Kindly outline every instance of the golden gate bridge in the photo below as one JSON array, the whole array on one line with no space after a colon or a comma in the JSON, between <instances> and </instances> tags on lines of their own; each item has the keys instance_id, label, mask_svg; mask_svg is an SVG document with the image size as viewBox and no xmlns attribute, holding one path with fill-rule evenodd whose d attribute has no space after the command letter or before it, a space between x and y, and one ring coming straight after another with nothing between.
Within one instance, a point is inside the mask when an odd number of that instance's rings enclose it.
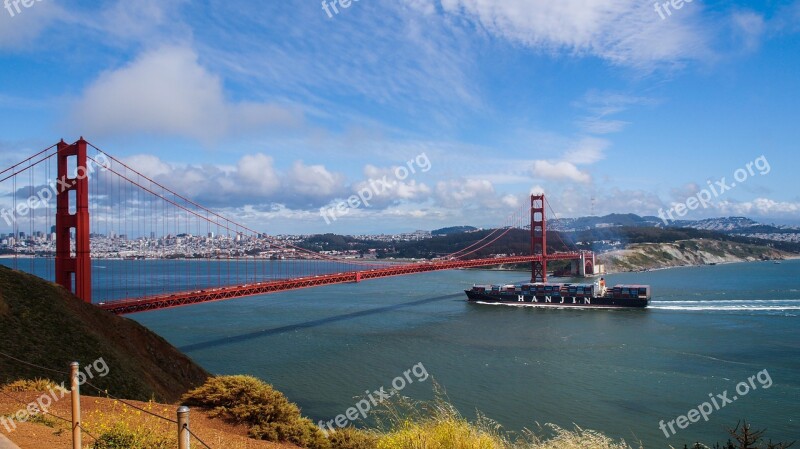
<instances>
[{"instance_id":1,"label":"golden gate bridge","mask_svg":"<svg viewBox=\"0 0 800 449\"><path fill-rule=\"evenodd\" d=\"M24 268L27 259L32 271L37 271L35 260L51 260L37 274L62 286L84 301L116 314L128 314L293 290L446 270L531 263L531 282L547 282L547 261L565 260L573 262L581 274L592 274L594 269L594 254L588 251L548 252L546 207L550 207L544 195L532 195L530 204L510 214L503 223L481 238L456 252L421 262L389 263L376 260L346 258L311 250L251 228L222 215L173 190L81 138L72 144L61 141L0 172L0 202L7 201L9 206L0 210L0 230L5 223L11 231L5 245L15 268ZM497 255L487 258L485 252L514 229L528 229L530 233L530 253L525 255ZM182 255L193 263L181 265L163 252L164 241L180 246L181 240L204 239L216 248ZM120 260L110 265L111 273L104 273L105 285L93 284L93 258ZM171 270L188 272L186 278L157 285L153 279ZM103 249L101 236L125 250ZM288 254L292 260L274 260L274 254ZM95 291L101 286L104 298L96 298ZM147 258L161 259L157 264Z\"/></svg>"}]
</instances>

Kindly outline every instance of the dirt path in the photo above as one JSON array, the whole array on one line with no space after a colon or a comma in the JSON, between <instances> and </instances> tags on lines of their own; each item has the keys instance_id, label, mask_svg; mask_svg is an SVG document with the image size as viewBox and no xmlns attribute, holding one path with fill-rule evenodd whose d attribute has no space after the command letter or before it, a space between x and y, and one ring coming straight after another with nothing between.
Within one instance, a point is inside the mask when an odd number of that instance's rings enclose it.
<instances>
[{"instance_id":1,"label":"dirt path","mask_svg":"<svg viewBox=\"0 0 800 449\"><path fill-rule=\"evenodd\" d=\"M82 405L83 427L96 436L117 423L124 423L128 428L138 430L147 429L172 436L177 442L177 431L176 424L152 417L145 413L113 400L104 398L82 397ZM248 439L246 429L242 426L233 426L217 419L211 419L206 412L194 408L190 415L190 429L200 438L213 449L298 449L294 445L273 443ZM70 424L50 416L36 422L16 423L17 427L9 432L0 420L0 432L22 449L72 449L71 445ZM43 393L26 392L22 393L7 393L15 399L0 395L0 417L7 417L24 408L23 403L35 402ZM148 411L175 420L177 406L173 405L125 401ZM69 419L71 415L71 403L68 395L51 406L49 412L60 417ZM94 440L84 432L83 439L84 448L91 448ZM202 447L195 439L191 447Z\"/></svg>"}]
</instances>

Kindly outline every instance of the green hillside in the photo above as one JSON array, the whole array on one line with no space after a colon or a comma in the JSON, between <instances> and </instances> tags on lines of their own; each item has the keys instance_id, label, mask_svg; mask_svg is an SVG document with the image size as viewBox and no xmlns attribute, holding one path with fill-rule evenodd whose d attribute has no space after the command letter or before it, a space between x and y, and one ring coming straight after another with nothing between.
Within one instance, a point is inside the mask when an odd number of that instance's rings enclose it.
<instances>
[{"instance_id":1,"label":"green hillside","mask_svg":"<svg viewBox=\"0 0 800 449\"><path fill-rule=\"evenodd\" d=\"M84 303L59 286L31 275L0 266L0 352L21 360L55 370L65 371L72 360L87 365L102 358L108 367L108 374L104 377L97 376L90 381L113 395L130 399L174 401L191 388L201 384L209 377L208 373L163 339L132 320L121 318ZM28 366L0 354L0 383L21 379L48 378L59 383L68 379L63 376ZM91 394L92 390L87 387L85 391Z\"/></svg>"}]
</instances>

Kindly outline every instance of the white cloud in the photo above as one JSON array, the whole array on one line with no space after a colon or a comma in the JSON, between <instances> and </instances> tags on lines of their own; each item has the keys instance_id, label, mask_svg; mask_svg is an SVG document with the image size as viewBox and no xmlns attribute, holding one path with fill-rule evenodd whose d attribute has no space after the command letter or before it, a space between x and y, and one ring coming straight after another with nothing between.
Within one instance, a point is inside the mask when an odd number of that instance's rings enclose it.
<instances>
[{"instance_id":1,"label":"white cloud","mask_svg":"<svg viewBox=\"0 0 800 449\"><path fill-rule=\"evenodd\" d=\"M530 192L529 190L530 195L539 195L546 194L546 189L540 185L539 186L538 184L531 187Z\"/></svg>"},{"instance_id":2,"label":"white cloud","mask_svg":"<svg viewBox=\"0 0 800 449\"><path fill-rule=\"evenodd\" d=\"M418 0L391 2L360 2L331 20L318 3L301 7L283 2L239 3L233 8L230 3L217 0L209 3L225 20L213 20L213 15L205 16L194 26L203 26L203 56L225 71L228 80L268 93L290 92L293 99L309 105L308 114L341 122L345 119L358 120L361 124L376 119L364 106L396 111L411 117L426 116L438 124L452 125L466 107L481 108L482 100L478 83L474 78L476 55L470 46L474 40L466 31L448 26L451 19L435 12L430 1ZM356 104L339 101L343 98L358 98Z\"/></svg>"},{"instance_id":3,"label":"white cloud","mask_svg":"<svg viewBox=\"0 0 800 449\"><path fill-rule=\"evenodd\" d=\"M256 154L254 155L247 155L241 158L237 165L239 178L241 182L247 185L255 186L259 191L266 195L271 194L277 190L280 186L280 181L273 165L273 157L262 154Z\"/></svg>"},{"instance_id":4,"label":"white cloud","mask_svg":"<svg viewBox=\"0 0 800 449\"><path fill-rule=\"evenodd\" d=\"M501 200L502 204L508 208L509 210L513 210L519 207L521 203L519 197L511 194L506 194L508 195L503 196Z\"/></svg>"},{"instance_id":5,"label":"white cloud","mask_svg":"<svg viewBox=\"0 0 800 449\"><path fill-rule=\"evenodd\" d=\"M130 166L180 194L185 195L208 207L222 207L267 206L270 210L279 205L303 210L316 207L326 203L333 197L340 196L346 192L346 180L344 176L330 171L322 165L306 165L301 161L296 161L288 171L282 172L275 168L273 157L259 153L244 156L232 167L208 164L204 165L184 165L170 164L155 156L147 155L139 155L126 158L124 162Z\"/></svg>"},{"instance_id":6,"label":"white cloud","mask_svg":"<svg viewBox=\"0 0 800 449\"><path fill-rule=\"evenodd\" d=\"M604 120L597 118L588 118L581 121L579 124L584 131L593 134L606 134L617 133L621 131L631 123L620 120Z\"/></svg>"},{"instance_id":7,"label":"white cloud","mask_svg":"<svg viewBox=\"0 0 800 449\"><path fill-rule=\"evenodd\" d=\"M591 176L577 168L574 164L566 161L552 162L544 160L539 160L533 162L532 171L533 176L539 179L554 180L567 180L582 183L589 183L591 180Z\"/></svg>"},{"instance_id":8,"label":"white cloud","mask_svg":"<svg viewBox=\"0 0 800 449\"><path fill-rule=\"evenodd\" d=\"M156 0L118 0L95 2L85 5L80 5L72 1L67 9L62 2L46 0L36 0L29 9L19 5L20 13L11 5L14 17L7 13L6 9L1 9L0 20L0 49L28 50L64 44L68 33L80 31L80 40L95 39L102 40L102 44L127 48L145 43L160 44L169 41L174 42L191 38L193 33L190 26L183 21L181 15L181 9L189 0L175 0L167 2ZM0 7L6 7L1 2ZM47 33L51 30L56 33ZM67 43L66 48L71 49Z\"/></svg>"},{"instance_id":9,"label":"white cloud","mask_svg":"<svg viewBox=\"0 0 800 449\"><path fill-rule=\"evenodd\" d=\"M304 196L324 199L328 199L333 196L342 194L345 181L344 176L329 171L322 165L306 165L301 161L296 161L291 169L288 173L285 180L285 187L297 194Z\"/></svg>"},{"instance_id":10,"label":"white cloud","mask_svg":"<svg viewBox=\"0 0 800 449\"><path fill-rule=\"evenodd\" d=\"M76 108L76 126L96 135L146 133L183 136L208 142L218 139L234 132L245 132L276 125L292 125L298 122L298 117L290 110L273 104L261 103L234 103L226 99L220 78L209 72L199 64L197 54L190 48L167 46L146 53L125 67L102 74L84 93Z\"/></svg>"},{"instance_id":11,"label":"white cloud","mask_svg":"<svg viewBox=\"0 0 800 449\"><path fill-rule=\"evenodd\" d=\"M578 165L584 165L593 164L605 158L605 151L611 144L606 140L592 137L588 137L580 140L570 149L566 153L563 158L565 162Z\"/></svg>"},{"instance_id":12,"label":"white cloud","mask_svg":"<svg viewBox=\"0 0 800 449\"><path fill-rule=\"evenodd\" d=\"M146 173L149 177L154 178L166 176L170 175L174 169L170 165L164 162L156 156L143 154L125 158L124 163L142 173Z\"/></svg>"},{"instance_id":13,"label":"white cloud","mask_svg":"<svg viewBox=\"0 0 800 449\"><path fill-rule=\"evenodd\" d=\"M397 167L385 168L377 167L369 164L364 167L364 174L365 180L354 184L351 189L353 194L366 189L371 191L375 196L369 203L380 206L387 206L390 204L396 204L401 201L423 201L429 198L433 190L422 181L413 178L422 173L411 174L404 180L398 179L396 172ZM388 184L384 189L383 184ZM374 187L376 184L379 188Z\"/></svg>"},{"instance_id":14,"label":"white cloud","mask_svg":"<svg viewBox=\"0 0 800 449\"><path fill-rule=\"evenodd\" d=\"M692 20L702 7L700 3L686 4L679 14L663 21L653 7L652 2L642 2L638 0L571 0L549 1L515 0L440 0L445 11L472 19L485 29L498 36L539 49L595 55L618 64L647 68L662 63L672 63L701 55L705 50L705 37L701 29Z\"/></svg>"},{"instance_id":15,"label":"white cloud","mask_svg":"<svg viewBox=\"0 0 800 449\"><path fill-rule=\"evenodd\" d=\"M530 170L534 177L540 180L565 181L586 184L592 182L592 177L588 171L578 168L582 165L592 165L604 159L606 150L611 146L611 142L603 138L589 136L575 141L560 139L564 142L557 145L563 148L563 156L557 159L543 160L537 160L533 162ZM573 104L577 107L585 110L590 114L578 123L584 131L591 134L607 134L622 131L629 123L624 121L611 119L607 117L623 112L633 105L646 105L656 103L652 99L613 92L591 90L579 101Z\"/></svg>"},{"instance_id":16,"label":"white cloud","mask_svg":"<svg viewBox=\"0 0 800 449\"><path fill-rule=\"evenodd\" d=\"M613 115L619 114L624 112L633 106L639 106L652 105L657 103L654 99L607 91L590 90L580 101L573 103L577 107L585 110L589 114L578 122L582 130L591 134L608 134L622 131L630 122L609 118Z\"/></svg>"},{"instance_id":17,"label":"white cloud","mask_svg":"<svg viewBox=\"0 0 800 449\"><path fill-rule=\"evenodd\" d=\"M15 16L11 16L6 9L0 8L0 49L13 49L18 50L32 48L43 31L57 22L64 24L72 22L75 18L72 13L62 7L59 1L34 2L31 7L26 8L19 4L20 12L10 5ZM7 6L8 2L0 5Z\"/></svg>"},{"instance_id":18,"label":"white cloud","mask_svg":"<svg viewBox=\"0 0 800 449\"><path fill-rule=\"evenodd\" d=\"M582 217L589 216L594 208L594 214L599 216L615 213L633 213L643 216L651 216L656 215L658 211L664 204L657 194L641 189L628 189L596 187L589 192L585 186L572 184L560 188L547 191L548 201L560 218L567 217ZM531 193L541 193L541 187L535 187ZM549 208L547 216L551 215ZM591 203L594 197L594 205Z\"/></svg>"},{"instance_id":19,"label":"white cloud","mask_svg":"<svg viewBox=\"0 0 800 449\"><path fill-rule=\"evenodd\" d=\"M92 12L100 18L89 22L89 26L97 27L106 37L113 36L125 41L163 42L163 35L160 31L168 29L170 33L177 34L182 33L188 36L190 32L180 19L179 9L188 2L184 0L176 0L165 2L161 0L118 0L98 13Z\"/></svg>"},{"instance_id":20,"label":"white cloud","mask_svg":"<svg viewBox=\"0 0 800 449\"><path fill-rule=\"evenodd\" d=\"M435 0L405 0L405 2L410 8L422 13L426 15L433 15L436 11L436 7Z\"/></svg>"},{"instance_id":21,"label":"white cloud","mask_svg":"<svg viewBox=\"0 0 800 449\"><path fill-rule=\"evenodd\" d=\"M795 0L792 4L786 5L778 9L778 10L774 15L769 26L775 33L792 33L800 31L800 0Z\"/></svg>"},{"instance_id":22,"label":"white cloud","mask_svg":"<svg viewBox=\"0 0 800 449\"><path fill-rule=\"evenodd\" d=\"M492 209L508 209L508 204L512 201L506 196L499 196L492 183L488 180L476 179L452 179L438 182L436 186L435 195L438 203L441 207L458 209L462 208L469 209L480 207Z\"/></svg>"},{"instance_id":23,"label":"white cloud","mask_svg":"<svg viewBox=\"0 0 800 449\"><path fill-rule=\"evenodd\" d=\"M736 11L731 16L731 20L734 32L736 36L740 41L741 48L746 51L752 51L758 49L767 29L767 25L763 16L751 11Z\"/></svg>"}]
</instances>

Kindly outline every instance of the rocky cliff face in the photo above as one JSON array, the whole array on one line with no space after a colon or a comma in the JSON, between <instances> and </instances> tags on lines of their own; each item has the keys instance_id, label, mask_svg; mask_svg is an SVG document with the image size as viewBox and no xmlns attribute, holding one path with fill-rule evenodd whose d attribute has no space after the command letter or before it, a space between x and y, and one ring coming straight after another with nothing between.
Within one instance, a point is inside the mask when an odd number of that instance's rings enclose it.
<instances>
[{"instance_id":1,"label":"rocky cliff face","mask_svg":"<svg viewBox=\"0 0 800 449\"><path fill-rule=\"evenodd\" d=\"M672 243L634 244L623 250L612 251L599 256L600 263L604 264L607 272L636 271L672 267L714 264L775 259L779 260L798 256L765 246L750 245L714 240L697 239L676 242Z\"/></svg>"}]
</instances>

